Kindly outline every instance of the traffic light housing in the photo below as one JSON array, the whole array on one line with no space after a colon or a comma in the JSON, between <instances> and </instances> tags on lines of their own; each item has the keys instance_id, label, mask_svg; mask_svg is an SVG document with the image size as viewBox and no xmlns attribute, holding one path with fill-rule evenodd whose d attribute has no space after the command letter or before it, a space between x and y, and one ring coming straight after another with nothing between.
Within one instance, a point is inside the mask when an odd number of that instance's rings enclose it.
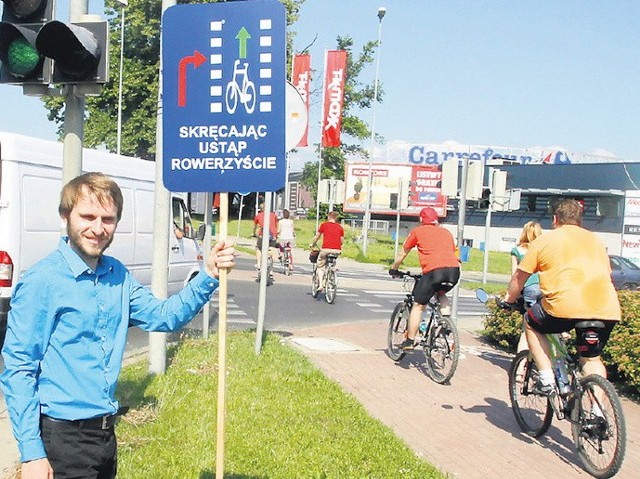
<instances>
[{"instance_id":1,"label":"traffic light housing","mask_svg":"<svg viewBox=\"0 0 640 479\"><path fill-rule=\"evenodd\" d=\"M71 84L102 84L108 82L108 25L107 21L89 22L65 23L52 19L54 0L2 0L4 4L2 19L0 25L0 83L19 84L37 84L46 85L50 83Z\"/></svg>"},{"instance_id":2,"label":"traffic light housing","mask_svg":"<svg viewBox=\"0 0 640 479\"><path fill-rule=\"evenodd\" d=\"M54 0L3 0L4 4L2 18L0 25L0 83L19 84L49 84L51 77L51 61L38 51L36 44L37 35L41 27L53 17Z\"/></svg>"},{"instance_id":3,"label":"traffic light housing","mask_svg":"<svg viewBox=\"0 0 640 479\"><path fill-rule=\"evenodd\" d=\"M43 25L38 34L36 41L36 46L39 51L53 60L53 83L106 83L108 79L108 29L107 22L86 22L69 24L54 20Z\"/></svg>"}]
</instances>

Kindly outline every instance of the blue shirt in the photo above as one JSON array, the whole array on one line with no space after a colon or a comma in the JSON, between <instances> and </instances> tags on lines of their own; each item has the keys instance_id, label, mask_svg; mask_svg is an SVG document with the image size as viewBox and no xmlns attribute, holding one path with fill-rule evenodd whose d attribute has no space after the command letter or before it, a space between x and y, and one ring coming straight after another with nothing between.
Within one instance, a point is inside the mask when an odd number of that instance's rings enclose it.
<instances>
[{"instance_id":1,"label":"blue shirt","mask_svg":"<svg viewBox=\"0 0 640 479\"><path fill-rule=\"evenodd\" d=\"M17 285L11 301L6 338L3 350L5 369L0 377L8 409L23 462L46 457L39 426L41 413L54 418L69 420L85 419L115 413L119 406L114 395L123 357L128 326L137 326L146 331L168 332L181 328L195 316L218 286L218 281L202 271L180 292L165 300L158 299L137 281L121 262L112 257L102 256L94 273L62 237L58 249L29 269Z\"/></svg>"}]
</instances>

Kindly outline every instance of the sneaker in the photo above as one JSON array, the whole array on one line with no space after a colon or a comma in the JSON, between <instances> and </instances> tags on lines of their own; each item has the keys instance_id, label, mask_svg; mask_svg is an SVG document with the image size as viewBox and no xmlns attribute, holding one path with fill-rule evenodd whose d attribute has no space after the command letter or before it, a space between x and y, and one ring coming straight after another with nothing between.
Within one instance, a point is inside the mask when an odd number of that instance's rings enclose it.
<instances>
[{"instance_id":1,"label":"sneaker","mask_svg":"<svg viewBox=\"0 0 640 479\"><path fill-rule=\"evenodd\" d=\"M545 396L551 396L555 391L555 387L551 384L543 384L539 381L537 381L534 386L532 390L533 393Z\"/></svg>"},{"instance_id":2,"label":"sneaker","mask_svg":"<svg viewBox=\"0 0 640 479\"><path fill-rule=\"evenodd\" d=\"M414 339L411 339L407 338L400 344L399 348L406 351L407 350L414 350L415 348L415 344Z\"/></svg>"}]
</instances>

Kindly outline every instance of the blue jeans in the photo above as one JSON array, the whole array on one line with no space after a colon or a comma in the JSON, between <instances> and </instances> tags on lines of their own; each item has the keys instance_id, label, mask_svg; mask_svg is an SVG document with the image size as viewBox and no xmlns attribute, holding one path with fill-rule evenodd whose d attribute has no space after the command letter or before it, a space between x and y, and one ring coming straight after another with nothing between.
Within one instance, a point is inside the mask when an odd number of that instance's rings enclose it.
<instances>
[{"instance_id":1,"label":"blue jeans","mask_svg":"<svg viewBox=\"0 0 640 479\"><path fill-rule=\"evenodd\" d=\"M541 295L541 291L538 283L524 287L523 292L523 297L526 309L528 309L537 301L539 296Z\"/></svg>"}]
</instances>

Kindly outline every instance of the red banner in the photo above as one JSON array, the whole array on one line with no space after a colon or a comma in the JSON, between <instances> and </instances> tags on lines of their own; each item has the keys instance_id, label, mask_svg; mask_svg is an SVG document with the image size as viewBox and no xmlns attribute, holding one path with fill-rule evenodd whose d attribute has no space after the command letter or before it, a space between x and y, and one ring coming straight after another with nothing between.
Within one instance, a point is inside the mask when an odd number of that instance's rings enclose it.
<instances>
[{"instance_id":1,"label":"red banner","mask_svg":"<svg viewBox=\"0 0 640 479\"><path fill-rule=\"evenodd\" d=\"M342 119L342 111L344 95L344 86L346 74L347 51L328 51L325 69L324 96L322 130L322 147L340 147L340 134Z\"/></svg>"},{"instance_id":2,"label":"red banner","mask_svg":"<svg viewBox=\"0 0 640 479\"><path fill-rule=\"evenodd\" d=\"M310 55L306 54L302 54L300 55L295 55L293 61L291 81L302 97L306 106L308 117L309 111L309 99L311 74L310 71ZM308 122L303 136L297 146L300 147L308 146Z\"/></svg>"}]
</instances>

